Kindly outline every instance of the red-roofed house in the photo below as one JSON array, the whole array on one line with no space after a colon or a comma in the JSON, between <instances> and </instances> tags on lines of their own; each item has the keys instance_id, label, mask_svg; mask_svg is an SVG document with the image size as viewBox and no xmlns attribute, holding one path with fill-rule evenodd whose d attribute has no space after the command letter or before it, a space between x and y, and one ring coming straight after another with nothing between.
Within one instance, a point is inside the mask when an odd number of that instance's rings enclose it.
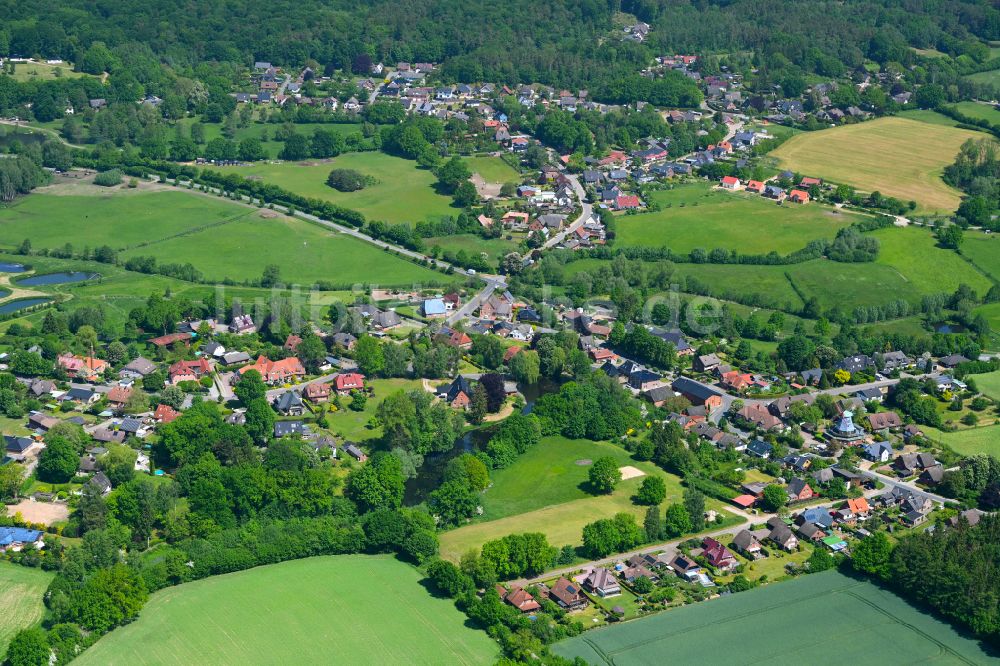
<instances>
[{"instance_id":1,"label":"red-roofed house","mask_svg":"<svg viewBox=\"0 0 1000 666\"><path fill-rule=\"evenodd\" d=\"M715 569L723 571L729 571L737 567L739 563L733 553L721 543L710 537L706 537L702 542L703 548L703 555Z\"/></svg>"},{"instance_id":2,"label":"red-roofed house","mask_svg":"<svg viewBox=\"0 0 1000 666\"><path fill-rule=\"evenodd\" d=\"M295 352L302 341L302 338L294 334L290 334L286 339L283 347L286 351Z\"/></svg>"},{"instance_id":3,"label":"red-roofed house","mask_svg":"<svg viewBox=\"0 0 1000 666\"><path fill-rule=\"evenodd\" d=\"M597 362L610 360L616 358L615 353L609 349L601 347L593 347L588 351L593 361Z\"/></svg>"},{"instance_id":4,"label":"red-roofed house","mask_svg":"<svg viewBox=\"0 0 1000 666\"><path fill-rule=\"evenodd\" d=\"M201 358L191 361L177 361L168 368L168 375L170 383L175 385L181 382L188 381L197 381L202 377L211 372L211 366L205 358Z\"/></svg>"},{"instance_id":5,"label":"red-roofed house","mask_svg":"<svg viewBox=\"0 0 1000 666\"><path fill-rule=\"evenodd\" d=\"M753 180L749 180L747 184L745 190L759 194L764 192L765 187L766 187L764 182Z\"/></svg>"},{"instance_id":6,"label":"red-roofed house","mask_svg":"<svg viewBox=\"0 0 1000 666\"><path fill-rule=\"evenodd\" d=\"M185 346L189 345L192 339L192 334L188 333L183 333L177 332L153 338L148 341L149 343L159 347L167 347L179 342L183 342Z\"/></svg>"},{"instance_id":7,"label":"red-roofed house","mask_svg":"<svg viewBox=\"0 0 1000 666\"><path fill-rule=\"evenodd\" d=\"M523 348L515 345L510 347L506 349L504 354L503 361L504 363L508 363L512 358L523 350Z\"/></svg>"},{"instance_id":8,"label":"red-roofed house","mask_svg":"<svg viewBox=\"0 0 1000 666\"><path fill-rule=\"evenodd\" d=\"M57 357L57 365L65 370L68 376L73 378L94 379L105 372L110 365L104 360L92 357L79 357L69 354L65 354Z\"/></svg>"},{"instance_id":9,"label":"red-roofed house","mask_svg":"<svg viewBox=\"0 0 1000 666\"><path fill-rule=\"evenodd\" d=\"M364 390L364 375L357 373L340 373L334 378L334 382L337 392L341 394L348 394L354 390Z\"/></svg>"},{"instance_id":10,"label":"red-roofed house","mask_svg":"<svg viewBox=\"0 0 1000 666\"><path fill-rule=\"evenodd\" d=\"M265 356L259 356L256 362L252 365L245 366L239 369L240 376L251 370L258 371L266 384L278 384L306 375L305 370L298 357L292 357L273 362Z\"/></svg>"},{"instance_id":11,"label":"red-roofed house","mask_svg":"<svg viewBox=\"0 0 1000 666\"><path fill-rule=\"evenodd\" d=\"M797 189L793 189L789 194L789 200L796 203L804 204L809 202L810 198L808 193L802 190Z\"/></svg>"},{"instance_id":12,"label":"red-roofed house","mask_svg":"<svg viewBox=\"0 0 1000 666\"><path fill-rule=\"evenodd\" d=\"M180 413L169 405L159 404L154 412L153 417L158 423L167 424L177 419L180 415Z\"/></svg>"},{"instance_id":13,"label":"red-roofed house","mask_svg":"<svg viewBox=\"0 0 1000 666\"><path fill-rule=\"evenodd\" d=\"M314 403L320 403L325 402L329 399L330 393L330 387L328 384L319 382L312 382L314 383L307 384L303 391L303 397L307 400Z\"/></svg>"},{"instance_id":14,"label":"red-roofed house","mask_svg":"<svg viewBox=\"0 0 1000 666\"><path fill-rule=\"evenodd\" d=\"M740 495L732 499L733 503L745 509L748 509L753 507L757 500L757 498L752 495L747 494L743 495Z\"/></svg>"},{"instance_id":15,"label":"red-roofed house","mask_svg":"<svg viewBox=\"0 0 1000 666\"><path fill-rule=\"evenodd\" d=\"M808 188L814 185L822 185L822 180L818 178L810 177L803 177L798 185L803 188Z\"/></svg>"},{"instance_id":16,"label":"red-roofed house","mask_svg":"<svg viewBox=\"0 0 1000 666\"><path fill-rule=\"evenodd\" d=\"M123 408L132 394L132 390L133 389L121 386L115 386L108 392L107 397L108 403L115 408Z\"/></svg>"},{"instance_id":17,"label":"red-roofed house","mask_svg":"<svg viewBox=\"0 0 1000 666\"><path fill-rule=\"evenodd\" d=\"M641 203L638 196L632 195L620 195L615 200L615 208L618 210L622 210L637 209L641 207Z\"/></svg>"},{"instance_id":18,"label":"red-roofed house","mask_svg":"<svg viewBox=\"0 0 1000 666\"><path fill-rule=\"evenodd\" d=\"M739 189L740 185L740 181L738 178L731 176L724 176L721 181L721 187L731 190L735 190Z\"/></svg>"}]
</instances>

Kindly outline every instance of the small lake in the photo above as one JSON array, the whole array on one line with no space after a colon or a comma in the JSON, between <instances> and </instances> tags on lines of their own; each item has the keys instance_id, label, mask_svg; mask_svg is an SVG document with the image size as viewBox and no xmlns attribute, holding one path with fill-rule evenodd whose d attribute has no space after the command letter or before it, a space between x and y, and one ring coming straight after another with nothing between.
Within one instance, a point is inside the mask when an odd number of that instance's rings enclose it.
<instances>
[{"instance_id":1,"label":"small lake","mask_svg":"<svg viewBox=\"0 0 1000 666\"><path fill-rule=\"evenodd\" d=\"M39 297L12 301L0 305L0 315L4 315L16 312L20 310L49 302L52 299Z\"/></svg>"},{"instance_id":2,"label":"small lake","mask_svg":"<svg viewBox=\"0 0 1000 666\"><path fill-rule=\"evenodd\" d=\"M17 285L26 287L65 284L80 282L99 277L97 273L75 272L58 272L28 277L17 281Z\"/></svg>"},{"instance_id":3,"label":"small lake","mask_svg":"<svg viewBox=\"0 0 1000 666\"><path fill-rule=\"evenodd\" d=\"M0 146L7 148L17 142L25 146L44 143L47 138L46 134L42 132L13 131L5 134L2 129L0 131Z\"/></svg>"},{"instance_id":4,"label":"small lake","mask_svg":"<svg viewBox=\"0 0 1000 666\"><path fill-rule=\"evenodd\" d=\"M20 273L25 271L25 268L23 264L3 262L0 262L0 272L5 273Z\"/></svg>"}]
</instances>

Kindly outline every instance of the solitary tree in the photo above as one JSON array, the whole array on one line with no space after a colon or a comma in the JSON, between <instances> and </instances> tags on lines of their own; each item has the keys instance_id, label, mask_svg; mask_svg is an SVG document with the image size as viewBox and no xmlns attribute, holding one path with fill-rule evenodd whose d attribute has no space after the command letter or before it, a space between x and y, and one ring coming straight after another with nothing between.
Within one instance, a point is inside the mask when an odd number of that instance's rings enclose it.
<instances>
[{"instance_id":1,"label":"solitary tree","mask_svg":"<svg viewBox=\"0 0 1000 666\"><path fill-rule=\"evenodd\" d=\"M606 456L598 459L594 462L589 471L589 482L594 491L598 493L611 493L620 479L620 474L616 460L610 456Z\"/></svg>"}]
</instances>

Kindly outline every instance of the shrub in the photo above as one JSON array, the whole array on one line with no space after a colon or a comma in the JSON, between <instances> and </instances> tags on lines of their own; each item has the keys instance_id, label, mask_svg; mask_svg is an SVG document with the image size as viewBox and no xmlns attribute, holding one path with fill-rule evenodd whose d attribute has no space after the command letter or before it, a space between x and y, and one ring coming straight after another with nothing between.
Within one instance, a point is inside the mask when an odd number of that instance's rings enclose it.
<instances>
[{"instance_id":1,"label":"shrub","mask_svg":"<svg viewBox=\"0 0 1000 666\"><path fill-rule=\"evenodd\" d=\"M113 187L121 184L123 180L123 172L119 169L112 169L97 174L93 181L95 185L106 187Z\"/></svg>"},{"instance_id":2,"label":"shrub","mask_svg":"<svg viewBox=\"0 0 1000 666\"><path fill-rule=\"evenodd\" d=\"M341 192L351 192L360 190L368 185L372 184L372 178L352 169L335 169L330 172L326 181L328 185Z\"/></svg>"}]
</instances>

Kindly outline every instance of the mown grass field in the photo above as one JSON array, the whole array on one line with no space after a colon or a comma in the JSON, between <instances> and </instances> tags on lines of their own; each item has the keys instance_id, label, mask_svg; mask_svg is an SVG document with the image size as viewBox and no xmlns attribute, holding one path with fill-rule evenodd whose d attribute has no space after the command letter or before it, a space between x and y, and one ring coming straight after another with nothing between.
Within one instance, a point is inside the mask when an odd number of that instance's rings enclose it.
<instances>
[{"instance_id":1,"label":"mown grass field","mask_svg":"<svg viewBox=\"0 0 1000 666\"><path fill-rule=\"evenodd\" d=\"M929 229L915 227L901 228L892 227L871 232L880 241L880 252L876 264L893 268L908 284L906 291L892 298L912 296L914 292L919 295L954 291L962 283L968 284L982 294L991 286L990 281L981 273L971 266L953 251L939 248Z\"/></svg>"},{"instance_id":2,"label":"mown grass field","mask_svg":"<svg viewBox=\"0 0 1000 666\"><path fill-rule=\"evenodd\" d=\"M969 138L982 138L983 134L897 117L889 117L867 122L797 135L771 153L784 167L832 181L846 183L866 192L877 190L883 194L918 202L918 213L949 213L956 209L960 201L960 192L946 185L941 179L942 168L953 162L962 143Z\"/></svg>"},{"instance_id":3,"label":"mown grass field","mask_svg":"<svg viewBox=\"0 0 1000 666\"><path fill-rule=\"evenodd\" d=\"M970 102L960 102L952 106L963 114L977 119L984 120L994 124L1000 124L1000 110L997 110L992 104L988 104L968 101Z\"/></svg>"},{"instance_id":4,"label":"mown grass field","mask_svg":"<svg viewBox=\"0 0 1000 666\"><path fill-rule=\"evenodd\" d=\"M586 460L593 461L604 456L611 456L622 466L631 465L650 475L658 475L666 481L668 494L665 504L678 501L682 493L679 478L662 471L652 463L635 461L624 449L610 443L568 439L561 437L547 437L523 455L511 467L492 473L493 485L483 495L484 521L462 527L440 534L442 556L457 561L467 550L481 546L486 541L519 532L541 532L547 536L549 543L557 546L582 544L582 528L588 523L622 512L633 513L641 523L646 507L635 505L631 499L641 484L644 476L619 482L612 494L596 495L589 492L587 482L589 466L575 463ZM722 505L710 499L706 506L717 509ZM726 518L732 518L729 513L722 512Z\"/></svg>"},{"instance_id":5,"label":"mown grass field","mask_svg":"<svg viewBox=\"0 0 1000 666\"><path fill-rule=\"evenodd\" d=\"M959 123L951 118L935 111L924 109L911 109L898 112L897 117L924 122L932 124L953 127L957 126Z\"/></svg>"},{"instance_id":6,"label":"mown grass field","mask_svg":"<svg viewBox=\"0 0 1000 666\"><path fill-rule=\"evenodd\" d=\"M784 665L807 663L819 666L849 663L858 666L919 663L940 665L989 663L997 659L979 643L959 633L948 624L910 605L904 599L865 582L830 571L668 611L646 618L593 630L554 645L553 652L567 658L583 657L589 664L624 666L659 663L741 665L752 663Z\"/></svg>"},{"instance_id":7,"label":"mown grass field","mask_svg":"<svg viewBox=\"0 0 1000 666\"><path fill-rule=\"evenodd\" d=\"M36 81L46 81L58 78L77 78L89 75L79 72L73 71L71 63L50 64L42 62L33 62L31 63L13 63L15 68L13 76L14 80L21 82Z\"/></svg>"},{"instance_id":8,"label":"mown grass field","mask_svg":"<svg viewBox=\"0 0 1000 666\"><path fill-rule=\"evenodd\" d=\"M784 254L803 248L810 240L834 237L839 229L863 218L857 215L818 205L777 204L760 196L744 192L731 194L700 183L676 186L673 190L655 191L649 198L661 207L659 211L623 216L616 219L617 246L667 247L679 253L686 253L696 248L708 250L719 248L736 250L744 254L766 254L772 251Z\"/></svg>"},{"instance_id":9,"label":"mown grass field","mask_svg":"<svg viewBox=\"0 0 1000 666\"><path fill-rule=\"evenodd\" d=\"M78 249L108 245L119 250L183 233L200 227L251 215L254 210L220 199L194 195L180 191L163 191L153 192L115 188L93 196L61 195L57 186L50 189L51 193L37 193L18 199L11 205L0 207L0 245L15 248L27 237L35 250L62 247L69 241Z\"/></svg>"},{"instance_id":10,"label":"mown grass field","mask_svg":"<svg viewBox=\"0 0 1000 666\"><path fill-rule=\"evenodd\" d=\"M80 665L213 664L488 664L497 657L498 647L482 631L467 627L465 617L449 599L435 598L420 583L421 575L415 568L387 556L352 555L311 558L251 569L166 589L154 594L137 621L104 637L77 659Z\"/></svg>"},{"instance_id":11,"label":"mown grass field","mask_svg":"<svg viewBox=\"0 0 1000 666\"><path fill-rule=\"evenodd\" d=\"M0 657L5 653L9 642L18 631L34 626L42 620L45 610L43 596L55 574L4 562L0 566L0 642Z\"/></svg>"},{"instance_id":12,"label":"mown grass field","mask_svg":"<svg viewBox=\"0 0 1000 666\"><path fill-rule=\"evenodd\" d=\"M416 162L378 152L345 154L329 160L319 160L296 163L261 163L250 166L220 167L220 171L237 173L249 178L255 177L302 195L326 200L361 212L370 220L381 220L392 223L410 223L444 215L457 215L459 211L451 206L451 199L434 190L435 176L428 170L419 168ZM353 169L375 178L378 182L357 192L344 193L327 186L325 182L329 172L336 168Z\"/></svg>"},{"instance_id":13,"label":"mown grass field","mask_svg":"<svg viewBox=\"0 0 1000 666\"><path fill-rule=\"evenodd\" d=\"M963 456L969 456L981 453L985 453L1000 457L1000 425L991 425L965 429L952 432L937 432L932 437L941 441Z\"/></svg>"},{"instance_id":14,"label":"mown grass field","mask_svg":"<svg viewBox=\"0 0 1000 666\"><path fill-rule=\"evenodd\" d=\"M149 244L126 252L122 256L156 256L161 263L191 263L211 281L255 279L260 276L268 264L280 265L283 281L310 286L319 279L346 286L356 283L402 286L417 283L450 282L453 278L398 257L365 242L298 219L281 216L265 219L265 212L249 210L250 214L223 225Z\"/></svg>"},{"instance_id":15,"label":"mown grass field","mask_svg":"<svg viewBox=\"0 0 1000 666\"><path fill-rule=\"evenodd\" d=\"M521 179L520 174L513 168L499 157L485 156L463 158L467 166L471 172L477 173L488 183L519 183Z\"/></svg>"}]
</instances>

